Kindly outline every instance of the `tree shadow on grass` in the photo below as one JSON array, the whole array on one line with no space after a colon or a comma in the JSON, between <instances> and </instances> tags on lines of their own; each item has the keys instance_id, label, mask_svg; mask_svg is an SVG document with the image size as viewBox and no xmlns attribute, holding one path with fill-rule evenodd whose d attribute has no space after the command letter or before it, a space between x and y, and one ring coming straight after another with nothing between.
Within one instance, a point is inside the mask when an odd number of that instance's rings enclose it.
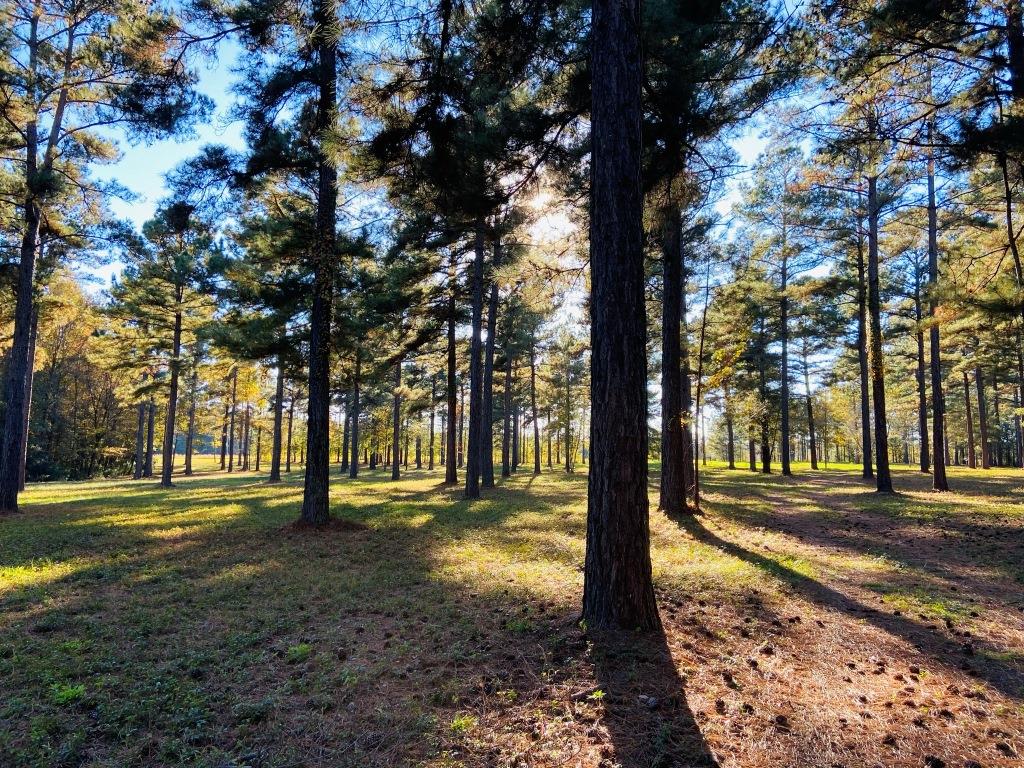
<instances>
[{"instance_id":1,"label":"tree shadow on grass","mask_svg":"<svg viewBox=\"0 0 1024 768\"><path fill-rule=\"evenodd\" d=\"M591 642L595 676L603 694L604 714L603 722L614 746L614 759L622 765L648 768L667 768L671 766L702 768L718 765L706 742L687 702L685 687L662 630L648 633L602 631L587 633Z\"/></svg>"},{"instance_id":2,"label":"tree shadow on grass","mask_svg":"<svg viewBox=\"0 0 1024 768\"><path fill-rule=\"evenodd\" d=\"M883 612L867 606L855 599L766 556L751 551L735 543L722 538L705 526L698 516L681 516L675 521L696 540L753 566L770 576L789 584L807 599L821 606L839 611L855 619L864 621L913 645L940 665L952 668L958 667L983 680L1005 695L1018 700L1024 698L1024 670L998 660L1006 654L1007 649L994 647L977 637L957 647L933 625L917 621L896 612ZM975 655L976 649L982 651L983 661Z\"/></svg>"}]
</instances>

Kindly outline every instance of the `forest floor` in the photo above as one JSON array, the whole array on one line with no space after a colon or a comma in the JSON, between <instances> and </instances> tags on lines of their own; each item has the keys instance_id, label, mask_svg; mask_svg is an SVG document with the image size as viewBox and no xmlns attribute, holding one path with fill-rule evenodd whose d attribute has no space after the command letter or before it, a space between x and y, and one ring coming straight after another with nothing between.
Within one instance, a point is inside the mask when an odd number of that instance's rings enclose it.
<instances>
[{"instance_id":1,"label":"forest floor","mask_svg":"<svg viewBox=\"0 0 1024 768\"><path fill-rule=\"evenodd\" d=\"M207 766L211 768L330 766L627 766L911 766L923 768L1024 765L1024 474L1018 470L951 471L952 494L934 495L920 472L896 471L897 497L879 497L851 466L812 473L799 464L794 479L713 468L706 474L704 515L676 521L652 510L653 563L664 631L651 636L586 633L578 622L585 526L585 475L520 474L473 504L441 485L441 472L411 471L395 485L380 472L334 482L332 511L346 522L319 533L293 528L301 497L301 472L272 487L255 475L204 473L164 491L151 482L103 481L29 486L20 515L0 521L0 766Z\"/></svg>"}]
</instances>

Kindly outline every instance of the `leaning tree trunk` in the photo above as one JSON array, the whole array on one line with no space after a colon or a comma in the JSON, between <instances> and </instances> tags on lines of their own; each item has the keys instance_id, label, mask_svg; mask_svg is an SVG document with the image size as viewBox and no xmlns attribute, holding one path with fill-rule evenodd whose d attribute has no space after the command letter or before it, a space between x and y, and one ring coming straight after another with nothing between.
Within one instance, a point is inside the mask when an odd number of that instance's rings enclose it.
<instances>
[{"instance_id":1,"label":"leaning tree trunk","mask_svg":"<svg viewBox=\"0 0 1024 768\"><path fill-rule=\"evenodd\" d=\"M977 393L979 418L978 423L981 452L982 468L988 470L991 466L991 453L988 438L987 407L984 386L984 380L981 368L978 365L975 369L975 377Z\"/></svg>"},{"instance_id":2,"label":"leaning tree trunk","mask_svg":"<svg viewBox=\"0 0 1024 768\"><path fill-rule=\"evenodd\" d=\"M482 215L476 222L475 253L471 278L471 299L472 303L470 357L470 396L468 441L466 463L465 497L471 499L480 497L480 468L482 447L483 397L481 334L482 329L484 261L484 224Z\"/></svg>"},{"instance_id":3,"label":"leaning tree trunk","mask_svg":"<svg viewBox=\"0 0 1024 768\"><path fill-rule=\"evenodd\" d=\"M391 480L398 480L401 474L400 465L401 467L399 445L401 437L401 387L402 383L401 372L401 361L396 362L395 373L395 387L393 395L393 407L392 420L393 436L392 441L394 446L391 470Z\"/></svg>"},{"instance_id":4,"label":"leaning tree trunk","mask_svg":"<svg viewBox=\"0 0 1024 768\"><path fill-rule=\"evenodd\" d=\"M492 282L488 303L487 324L487 338L484 359L483 404L483 418L481 426L481 485L485 488L494 488L493 433L493 380L498 294L497 282ZM494 257L496 265L499 257L499 241L495 239Z\"/></svg>"},{"instance_id":5,"label":"leaning tree trunk","mask_svg":"<svg viewBox=\"0 0 1024 768\"><path fill-rule=\"evenodd\" d=\"M316 31L314 38L318 62L316 76L318 91L315 124L318 180L313 261L313 293L311 310L304 491L300 518L303 522L315 526L325 525L330 517L329 507L330 355L336 233L336 216L338 189L338 177L334 159L327 154L330 136L337 124L337 57L335 37L338 25L336 5L328 0L313 0L313 15Z\"/></svg>"},{"instance_id":6,"label":"leaning tree trunk","mask_svg":"<svg viewBox=\"0 0 1024 768\"><path fill-rule=\"evenodd\" d=\"M21 441L13 437L21 434L25 418L25 411L28 407L27 394L31 328L34 308L34 282L41 221L41 211L34 194L30 191L24 202L23 210L24 224L20 250L14 313L14 333L8 359L4 390L4 416L3 431L4 439L0 441L0 514L17 512L22 456ZM38 131L37 121L33 117L26 124L26 158L25 177L31 190L37 173ZM36 38L37 20L33 18L31 46L33 61L38 43Z\"/></svg>"},{"instance_id":7,"label":"leaning tree trunk","mask_svg":"<svg viewBox=\"0 0 1024 768\"><path fill-rule=\"evenodd\" d=\"M26 399L25 403L23 427L21 435L21 454L19 468L19 492L25 490L27 478L27 463L30 428L30 420L34 381L34 371L39 313L38 307L33 307L32 320L30 334L29 357L27 368Z\"/></svg>"},{"instance_id":8,"label":"leaning tree trunk","mask_svg":"<svg viewBox=\"0 0 1024 768\"><path fill-rule=\"evenodd\" d=\"M876 491L889 494L893 490L889 467L887 419L884 374L884 363L882 354L881 307L879 263L878 232L879 208L877 193L877 176L870 176L868 180L869 245L868 250L868 296L870 352L869 363L874 411L876 474Z\"/></svg>"},{"instance_id":9,"label":"leaning tree trunk","mask_svg":"<svg viewBox=\"0 0 1024 768\"><path fill-rule=\"evenodd\" d=\"M595 0L593 7L591 57L592 91L590 251L591 285L592 402L586 555L584 573L583 618L589 629L651 630L660 626L652 581L648 516L647 469L646 315L645 310L641 175L641 112L642 68L640 0Z\"/></svg>"},{"instance_id":10,"label":"leaning tree trunk","mask_svg":"<svg viewBox=\"0 0 1024 768\"><path fill-rule=\"evenodd\" d=\"M659 508L669 515L678 515L687 512L687 464L684 452L683 384L681 366L681 315L683 283L681 272L680 216L678 207L670 204L663 213L664 217L661 240L663 267L661 402L662 407L661 474Z\"/></svg>"},{"instance_id":11,"label":"leaning tree trunk","mask_svg":"<svg viewBox=\"0 0 1024 768\"><path fill-rule=\"evenodd\" d=\"M180 310L175 312L172 347L172 357L170 361L170 383L166 413L163 442L161 480L159 485L169 488L172 484L173 459L175 438L176 414L180 368L181 343L182 331L182 315ZM176 305L180 306L182 299L181 288L176 288Z\"/></svg>"},{"instance_id":12,"label":"leaning tree trunk","mask_svg":"<svg viewBox=\"0 0 1024 768\"><path fill-rule=\"evenodd\" d=\"M447 421L446 442L445 485L457 485L456 444L457 399L456 368L456 289L455 252L453 248L449 269L449 293L447 327L447 372L446 379Z\"/></svg>"},{"instance_id":13,"label":"leaning tree trunk","mask_svg":"<svg viewBox=\"0 0 1024 768\"><path fill-rule=\"evenodd\" d=\"M857 292L858 318L857 323L861 429L862 476L866 479L874 478L871 441L871 420L869 390L870 382L868 355L868 341L867 318L868 313L867 290L867 279L863 244L862 219L858 218L857 252L857 271L858 275Z\"/></svg>"}]
</instances>

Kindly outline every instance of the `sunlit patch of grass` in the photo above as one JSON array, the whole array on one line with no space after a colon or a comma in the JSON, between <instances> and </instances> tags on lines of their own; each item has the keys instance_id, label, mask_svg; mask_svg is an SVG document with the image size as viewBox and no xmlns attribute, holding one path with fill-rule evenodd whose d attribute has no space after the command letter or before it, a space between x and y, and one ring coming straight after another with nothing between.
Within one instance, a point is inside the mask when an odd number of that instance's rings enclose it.
<instances>
[{"instance_id":1,"label":"sunlit patch of grass","mask_svg":"<svg viewBox=\"0 0 1024 768\"><path fill-rule=\"evenodd\" d=\"M866 583L865 587L881 595L884 603L892 609L911 615L923 615L931 619L961 621L968 619L972 610L970 606L960 601L943 596L939 596L920 586L908 587L890 583Z\"/></svg>"}]
</instances>

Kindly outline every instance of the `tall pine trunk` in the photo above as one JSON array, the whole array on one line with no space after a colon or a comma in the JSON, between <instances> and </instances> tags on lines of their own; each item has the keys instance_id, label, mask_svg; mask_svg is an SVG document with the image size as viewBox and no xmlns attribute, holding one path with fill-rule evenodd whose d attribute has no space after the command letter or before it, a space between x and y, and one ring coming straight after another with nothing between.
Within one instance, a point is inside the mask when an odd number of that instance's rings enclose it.
<instances>
[{"instance_id":1,"label":"tall pine trunk","mask_svg":"<svg viewBox=\"0 0 1024 768\"><path fill-rule=\"evenodd\" d=\"M948 442L945 432L945 405L941 370L940 333L936 315L938 304L938 227L933 153L929 149L927 163L928 215L928 279L929 367L932 403L932 445L933 475L932 486L934 490L949 491L946 470L948 459ZM931 141L933 126L929 123L927 140Z\"/></svg>"},{"instance_id":2,"label":"tall pine trunk","mask_svg":"<svg viewBox=\"0 0 1024 768\"><path fill-rule=\"evenodd\" d=\"M447 373L446 377L447 423L446 442L445 485L457 485L456 442L457 399L456 364L456 298L457 288L456 283L455 252L453 248L449 266L449 286L447 332Z\"/></svg>"},{"instance_id":3,"label":"tall pine trunk","mask_svg":"<svg viewBox=\"0 0 1024 768\"><path fill-rule=\"evenodd\" d=\"M530 358L531 410L533 425L533 445L534 475L541 475L541 454L536 385L536 331L531 329Z\"/></svg>"},{"instance_id":4,"label":"tall pine trunk","mask_svg":"<svg viewBox=\"0 0 1024 768\"><path fill-rule=\"evenodd\" d=\"M877 189L877 176L869 176L868 181L868 213L869 225L868 264L868 296L870 352L869 361L874 418L876 473L876 491L890 494L893 490L889 467L887 418L884 373L884 362L882 354L881 308L878 230L880 210Z\"/></svg>"},{"instance_id":5,"label":"tall pine trunk","mask_svg":"<svg viewBox=\"0 0 1024 768\"><path fill-rule=\"evenodd\" d=\"M781 354L780 359L780 459L782 475L788 476L792 475L790 449L790 419L789 404L790 398L789 375L789 329L788 325L789 299L786 292L788 288L788 256L786 251L785 230L784 228L782 253L781 274L780 323Z\"/></svg>"},{"instance_id":6,"label":"tall pine trunk","mask_svg":"<svg viewBox=\"0 0 1024 768\"><path fill-rule=\"evenodd\" d=\"M164 429L162 457L161 486L169 488L172 484L173 459L175 443L176 415L180 369L181 342L182 332L182 315L180 310L175 312L172 345L172 356L170 362L170 383ZM182 299L182 290L179 286L176 290L176 306L180 306Z\"/></svg>"},{"instance_id":7,"label":"tall pine trunk","mask_svg":"<svg viewBox=\"0 0 1024 768\"><path fill-rule=\"evenodd\" d=\"M335 4L329 0L313 0L314 37L317 63L316 76L318 90L315 121L318 183L313 258L313 298L310 316L309 380L308 389L304 489L300 520L310 525L321 526L329 521L330 405L330 355L336 233L338 178L333 159L327 155L330 136L337 124L337 94L336 39L338 20Z\"/></svg>"},{"instance_id":8,"label":"tall pine trunk","mask_svg":"<svg viewBox=\"0 0 1024 768\"><path fill-rule=\"evenodd\" d=\"M33 307L29 347L29 358L27 366L26 403L24 410L23 428L21 434L21 454L19 466L19 491L24 491L27 479L27 463L30 429L30 421L34 381L34 372L39 314L39 307Z\"/></svg>"},{"instance_id":9,"label":"tall pine trunk","mask_svg":"<svg viewBox=\"0 0 1024 768\"><path fill-rule=\"evenodd\" d=\"M228 463L227 472L233 472L235 459L236 428L237 406L237 386L238 370L236 365L233 371L232 376L232 383L230 407L229 427L228 436Z\"/></svg>"},{"instance_id":10,"label":"tall pine trunk","mask_svg":"<svg viewBox=\"0 0 1024 768\"><path fill-rule=\"evenodd\" d=\"M917 384L918 396L918 427L920 447L919 464L921 472L930 472L927 395L926 387L924 334L922 324L923 317L921 291L921 273L919 267L915 263L914 284L914 306L916 325L917 358L915 375Z\"/></svg>"},{"instance_id":11,"label":"tall pine trunk","mask_svg":"<svg viewBox=\"0 0 1024 768\"><path fill-rule=\"evenodd\" d=\"M198 371L193 367L189 388L190 392L189 400L188 423L186 435L185 448L184 471L185 476L193 476L193 470L192 462L194 451L198 381Z\"/></svg>"},{"instance_id":12,"label":"tall pine trunk","mask_svg":"<svg viewBox=\"0 0 1024 768\"><path fill-rule=\"evenodd\" d=\"M345 476L349 472L350 452L350 432L352 405L350 396L345 396L343 404L343 422L340 471L341 476Z\"/></svg>"},{"instance_id":13,"label":"tall pine trunk","mask_svg":"<svg viewBox=\"0 0 1024 768\"><path fill-rule=\"evenodd\" d=\"M501 475L506 478L511 476L511 432L512 426L511 422L512 416L512 359L511 348L507 346L505 352L505 365L503 387L503 425L501 447L502 466Z\"/></svg>"},{"instance_id":14,"label":"tall pine trunk","mask_svg":"<svg viewBox=\"0 0 1024 768\"><path fill-rule=\"evenodd\" d=\"M140 402L137 407L137 425L135 455L135 463L133 479L140 479L144 477L145 463L145 425L146 421L147 407L145 403Z\"/></svg>"},{"instance_id":15,"label":"tall pine trunk","mask_svg":"<svg viewBox=\"0 0 1024 768\"><path fill-rule=\"evenodd\" d=\"M872 456L870 396L869 397L870 379L868 356L869 344L867 322L868 309L867 292L867 278L864 251L863 220L858 216L857 245L857 272L858 276L857 291L858 319L857 324L860 397L861 444L862 476L866 479L874 479Z\"/></svg>"},{"instance_id":16,"label":"tall pine trunk","mask_svg":"<svg viewBox=\"0 0 1024 768\"><path fill-rule=\"evenodd\" d=\"M479 216L476 223L475 244L475 255L472 267L470 286L472 307L471 316L470 369L470 392L468 442L466 464L465 496L470 499L478 498L480 494L480 479L482 443L482 424L484 416L482 412L483 379L481 339L483 310L485 238L483 217Z\"/></svg>"},{"instance_id":17,"label":"tall pine trunk","mask_svg":"<svg viewBox=\"0 0 1024 768\"><path fill-rule=\"evenodd\" d=\"M281 471L283 440L284 384L284 354L282 350L278 355L274 402L271 465L267 483L277 483L281 481Z\"/></svg>"},{"instance_id":18,"label":"tall pine trunk","mask_svg":"<svg viewBox=\"0 0 1024 768\"><path fill-rule=\"evenodd\" d=\"M401 473L401 459L399 447L401 436L401 388L402 384L401 373L401 360L395 364L395 372L392 415L392 429L393 433L392 442L394 447L391 468L391 480L399 480Z\"/></svg>"},{"instance_id":19,"label":"tall pine trunk","mask_svg":"<svg viewBox=\"0 0 1024 768\"><path fill-rule=\"evenodd\" d=\"M484 361L483 402L482 408L483 416L481 427L481 486L485 488L494 488L493 433L493 388L495 343L498 300L498 287L496 282L492 282L488 300L487 323L487 338ZM494 260L497 265L499 257L499 241L496 237L494 247Z\"/></svg>"},{"instance_id":20,"label":"tall pine trunk","mask_svg":"<svg viewBox=\"0 0 1024 768\"><path fill-rule=\"evenodd\" d=\"M981 453L982 468L988 470L991 466L991 451L988 439L988 429L987 408L984 385L984 379L981 367L976 365L975 372L975 376L978 404L978 423Z\"/></svg>"},{"instance_id":21,"label":"tall pine trunk","mask_svg":"<svg viewBox=\"0 0 1024 768\"><path fill-rule=\"evenodd\" d=\"M147 429L145 459L144 466L143 477L150 478L153 476L153 463L155 436L155 428L156 404L151 393L147 405Z\"/></svg>"},{"instance_id":22,"label":"tall pine trunk","mask_svg":"<svg viewBox=\"0 0 1024 768\"><path fill-rule=\"evenodd\" d=\"M683 433L684 425L680 338L683 282L681 272L680 214L677 206L670 204L663 213L664 218L661 238L663 269L661 400L662 411L660 509L671 516L687 512L687 476Z\"/></svg>"},{"instance_id":23,"label":"tall pine trunk","mask_svg":"<svg viewBox=\"0 0 1024 768\"><path fill-rule=\"evenodd\" d=\"M641 98L642 84L641 21L639 0L594 0L591 49L592 101L590 218L592 401L586 552L584 572L583 617L589 629L652 630L660 626L652 581L647 496L646 326L641 182Z\"/></svg>"},{"instance_id":24,"label":"tall pine trunk","mask_svg":"<svg viewBox=\"0 0 1024 768\"><path fill-rule=\"evenodd\" d=\"M962 373L965 405L967 434L967 445L968 467L974 470L977 466L975 449L974 426L970 394L970 386L968 374L966 368Z\"/></svg>"},{"instance_id":25,"label":"tall pine trunk","mask_svg":"<svg viewBox=\"0 0 1024 768\"><path fill-rule=\"evenodd\" d=\"M428 470L434 470L435 436L436 406L436 383L437 375L435 371L431 376L430 411L428 446Z\"/></svg>"}]
</instances>

